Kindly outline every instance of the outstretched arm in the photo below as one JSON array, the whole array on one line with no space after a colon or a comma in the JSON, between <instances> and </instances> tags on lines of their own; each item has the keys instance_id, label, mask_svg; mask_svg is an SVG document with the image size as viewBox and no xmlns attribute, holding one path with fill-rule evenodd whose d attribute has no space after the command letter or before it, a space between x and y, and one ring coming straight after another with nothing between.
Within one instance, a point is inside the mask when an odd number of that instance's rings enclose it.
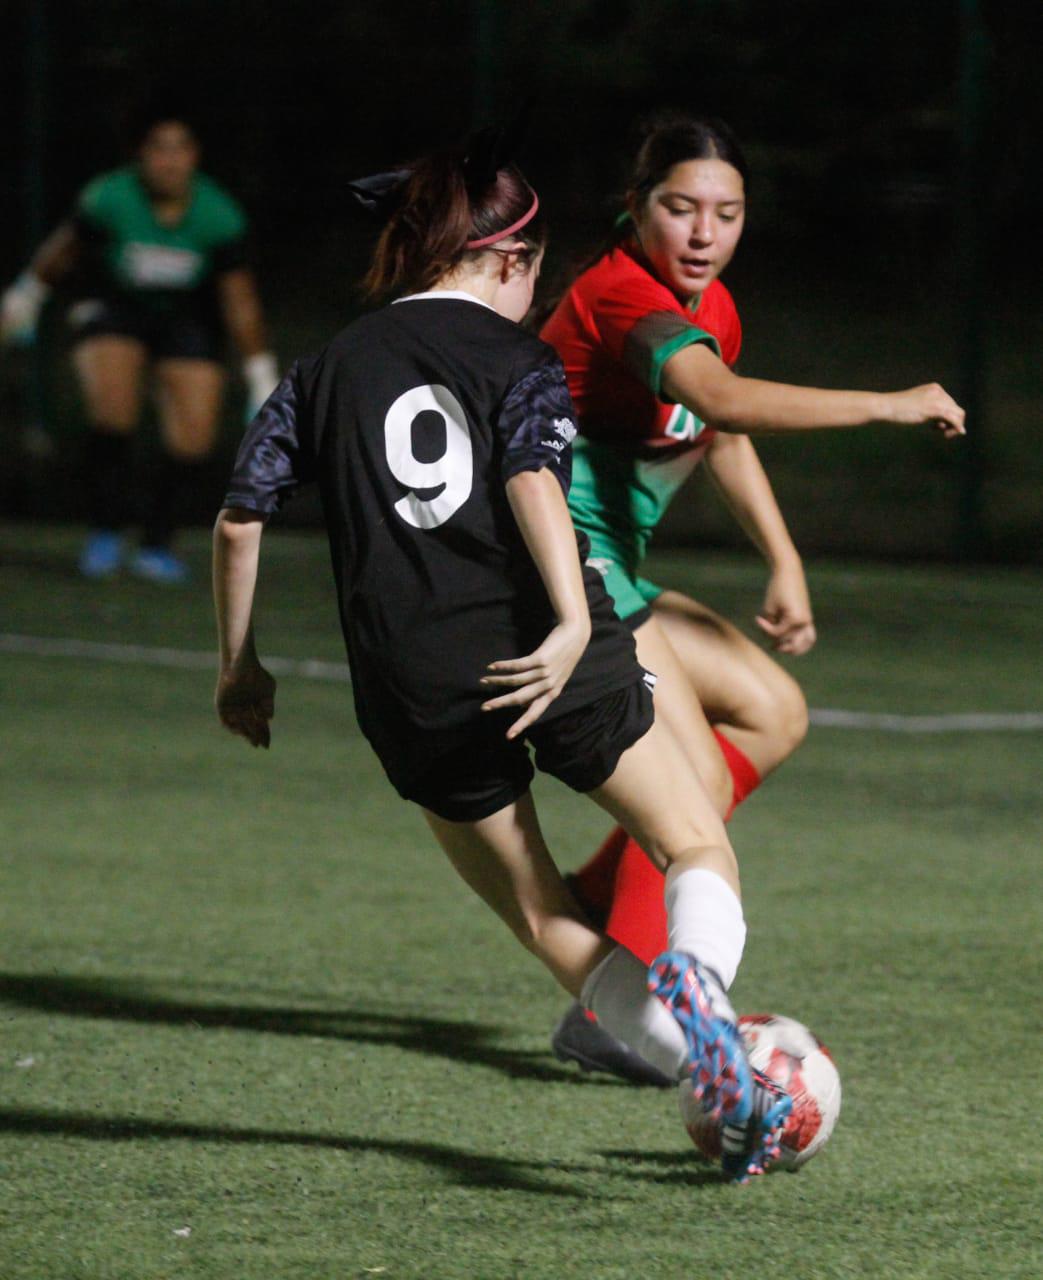
<instances>
[{"instance_id":1,"label":"outstretched arm","mask_svg":"<svg viewBox=\"0 0 1043 1280\"><path fill-rule=\"evenodd\" d=\"M514 739L535 722L562 690L589 642L591 626L575 533L560 482L550 469L522 471L507 481L506 491L514 516L548 594L557 622L542 645L529 656L491 663L482 683L491 688L506 688L513 690L483 703L483 710L526 705L527 711L508 729L507 738Z\"/></svg>"},{"instance_id":2,"label":"outstretched arm","mask_svg":"<svg viewBox=\"0 0 1043 1280\"><path fill-rule=\"evenodd\" d=\"M801 559L793 543L765 471L748 436L720 434L713 439L706 456L706 462L716 486L748 536L765 557L771 573L763 607L756 620L759 627L770 637L772 647L781 652L803 655L815 644L816 636L809 596Z\"/></svg>"},{"instance_id":3,"label":"outstretched arm","mask_svg":"<svg viewBox=\"0 0 1043 1280\"><path fill-rule=\"evenodd\" d=\"M34 340L40 312L53 287L63 279L78 261L82 250L82 241L73 222L62 222L41 245L27 268L0 297L0 339L16 343L29 344Z\"/></svg>"},{"instance_id":4,"label":"outstretched arm","mask_svg":"<svg viewBox=\"0 0 1043 1280\"><path fill-rule=\"evenodd\" d=\"M877 424L904 426L931 426L950 439L965 434L963 409L936 383L897 392L832 391L737 376L708 346L700 343L686 346L669 358L662 372L662 390L673 400L682 404L719 430L740 433L759 433L853 427Z\"/></svg>"},{"instance_id":5,"label":"outstretched arm","mask_svg":"<svg viewBox=\"0 0 1043 1280\"><path fill-rule=\"evenodd\" d=\"M239 508L225 508L220 512L215 526L213 544L213 589L219 641L219 669L215 699L216 710L221 721L230 731L245 737L254 747L270 745L270 721L274 713L275 680L260 664L255 649L251 619L264 517L255 512Z\"/></svg>"},{"instance_id":6,"label":"outstretched arm","mask_svg":"<svg viewBox=\"0 0 1043 1280\"><path fill-rule=\"evenodd\" d=\"M246 421L251 421L279 381L276 358L268 348L262 304L254 273L249 267L238 267L217 275L217 292L225 326L242 358L242 371L247 390Z\"/></svg>"}]
</instances>

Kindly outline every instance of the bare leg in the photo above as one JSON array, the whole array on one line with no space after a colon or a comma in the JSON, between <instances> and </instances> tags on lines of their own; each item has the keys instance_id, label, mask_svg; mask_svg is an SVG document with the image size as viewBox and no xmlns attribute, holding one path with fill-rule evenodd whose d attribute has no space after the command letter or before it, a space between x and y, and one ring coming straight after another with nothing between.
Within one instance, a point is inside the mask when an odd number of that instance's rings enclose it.
<instances>
[{"instance_id":1,"label":"bare leg","mask_svg":"<svg viewBox=\"0 0 1043 1280\"><path fill-rule=\"evenodd\" d=\"M425 816L448 858L462 879L501 917L522 944L550 969L561 985L576 997L590 972L612 948L612 944L590 928L563 881L543 839L531 795L527 793L515 803L475 823L450 822L425 810Z\"/></svg>"},{"instance_id":2,"label":"bare leg","mask_svg":"<svg viewBox=\"0 0 1043 1280\"><path fill-rule=\"evenodd\" d=\"M738 897L740 892L737 862L723 822L684 749L667 722L657 720L648 732L624 753L611 777L591 796L629 832L661 870L666 870L668 879L687 870L699 868L717 873Z\"/></svg>"},{"instance_id":3,"label":"bare leg","mask_svg":"<svg viewBox=\"0 0 1043 1280\"><path fill-rule=\"evenodd\" d=\"M723 815L731 808L733 793L731 776L690 676L675 652L670 639L660 625L654 616L637 629L635 637L639 662L657 675L656 718L667 723L701 781L716 811Z\"/></svg>"},{"instance_id":4,"label":"bare leg","mask_svg":"<svg viewBox=\"0 0 1043 1280\"><path fill-rule=\"evenodd\" d=\"M782 763L799 745L807 732L807 706L799 686L773 659L734 626L707 607L678 592L666 591L653 604L653 616L685 676L694 697L711 723L725 729L728 737L750 759L762 777Z\"/></svg>"},{"instance_id":5,"label":"bare leg","mask_svg":"<svg viewBox=\"0 0 1043 1280\"><path fill-rule=\"evenodd\" d=\"M122 556L119 532L133 518L132 483L132 434L137 425L142 404L142 384L147 355L144 345L135 339L116 335L102 335L80 341L72 356L90 425L84 444L83 483L87 504L87 516L92 532L80 557L80 571L90 578L105 578L117 570Z\"/></svg>"},{"instance_id":6,"label":"bare leg","mask_svg":"<svg viewBox=\"0 0 1043 1280\"><path fill-rule=\"evenodd\" d=\"M207 457L212 450L218 425L225 377L224 369L214 361L198 359L164 359L156 365L157 397L163 440L167 451L173 458L185 461L198 461Z\"/></svg>"},{"instance_id":7,"label":"bare leg","mask_svg":"<svg viewBox=\"0 0 1043 1280\"><path fill-rule=\"evenodd\" d=\"M147 358L145 346L135 339L116 335L102 335L84 340L75 347L73 360L89 420L94 429L104 434L125 435L133 431L138 423L142 404L142 378Z\"/></svg>"},{"instance_id":8,"label":"bare leg","mask_svg":"<svg viewBox=\"0 0 1043 1280\"><path fill-rule=\"evenodd\" d=\"M154 551L168 548L181 518L185 498L203 482L205 461L211 453L218 425L224 376L224 370L215 361L196 359L165 359L156 366L156 388L164 451L153 481L143 533L147 561ZM176 576L179 572L171 561L168 571Z\"/></svg>"}]
</instances>

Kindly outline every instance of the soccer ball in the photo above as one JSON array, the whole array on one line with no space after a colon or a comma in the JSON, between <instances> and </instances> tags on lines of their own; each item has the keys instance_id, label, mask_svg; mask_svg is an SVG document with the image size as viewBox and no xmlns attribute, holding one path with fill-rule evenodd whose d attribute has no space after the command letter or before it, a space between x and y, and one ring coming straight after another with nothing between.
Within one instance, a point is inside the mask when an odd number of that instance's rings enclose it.
<instances>
[{"instance_id":1,"label":"soccer ball","mask_svg":"<svg viewBox=\"0 0 1043 1280\"><path fill-rule=\"evenodd\" d=\"M795 1020L781 1015L758 1014L739 1017L739 1026L751 1065L786 1089L793 1101L793 1109L785 1124L781 1140L781 1156L770 1168L796 1170L822 1149L832 1132L840 1112L841 1098L840 1078L828 1050L807 1027ZM717 1160L721 1155L720 1124L707 1116L693 1094L690 1079L680 1081L678 1097L682 1120L697 1149L710 1160Z\"/></svg>"}]
</instances>

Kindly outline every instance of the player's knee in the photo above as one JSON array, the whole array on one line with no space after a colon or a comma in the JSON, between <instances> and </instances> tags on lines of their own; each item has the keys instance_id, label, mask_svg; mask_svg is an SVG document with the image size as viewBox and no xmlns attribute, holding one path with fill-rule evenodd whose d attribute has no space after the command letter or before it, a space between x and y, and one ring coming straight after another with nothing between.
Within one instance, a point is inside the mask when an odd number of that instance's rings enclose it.
<instances>
[{"instance_id":1,"label":"player's knee","mask_svg":"<svg viewBox=\"0 0 1043 1280\"><path fill-rule=\"evenodd\" d=\"M87 418L92 430L103 435L126 435L133 431L137 423L137 410L135 405L122 405L117 403L100 406L88 405Z\"/></svg>"},{"instance_id":2,"label":"player's knee","mask_svg":"<svg viewBox=\"0 0 1043 1280\"><path fill-rule=\"evenodd\" d=\"M203 442L194 441L189 443L167 444L167 450L169 454L175 461L187 464L191 464L203 462L209 457L211 450L211 445L209 441Z\"/></svg>"},{"instance_id":3,"label":"player's knee","mask_svg":"<svg viewBox=\"0 0 1043 1280\"><path fill-rule=\"evenodd\" d=\"M777 668L770 679L759 682L756 688L749 692L742 714L742 721L760 736L763 744L758 754L767 770L774 768L789 756L803 741L808 729L808 711L805 698L798 684L783 669Z\"/></svg>"},{"instance_id":4,"label":"player's knee","mask_svg":"<svg viewBox=\"0 0 1043 1280\"><path fill-rule=\"evenodd\" d=\"M771 704L771 720L774 727L774 734L783 758L792 753L803 741L808 731L809 721L807 704L802 690L787 674L781 673L785 678L777 681L769 693Z\"/></svg>"},{"instance_id":5,"label":"player's knee","mask_svg":"<svg viewBox=\"0 0 1043 1280\"><path fill-rule=\"evenodd\" d=\"M718 838L701 831L693 833L693 843L664 852L668 872L673 868L679 871L689 868L698 867L714 871L730 883L738 885L739 871L736 855L722 828Z\"/></svg>"},{"instance_id":6,"label":"player's knee","mask_svg":"<svg viewBox=\"0 0 1043 1280\"><path fill-rule=\"evenodd\" d=\"M206 460L212 451L214 433L208 424L200 424L194 428L165 433L164 444L167 452L174 460L185 463L197 463Z\"/></svg>"},{"instance_id":7,"label":"player's knee","mask_svg":"<svg viewBox=\"0 0 1043 1280\"><path fill-rule=\"evenodd\" d=\"M570 900L563 900L550 904L531 904L524 906L518 918L512 922L512 930L518 940L527 950L541 957L551 949L551 939L563 924L578 923L589 926L578 906Z\"/></svg>"}]
</instances>

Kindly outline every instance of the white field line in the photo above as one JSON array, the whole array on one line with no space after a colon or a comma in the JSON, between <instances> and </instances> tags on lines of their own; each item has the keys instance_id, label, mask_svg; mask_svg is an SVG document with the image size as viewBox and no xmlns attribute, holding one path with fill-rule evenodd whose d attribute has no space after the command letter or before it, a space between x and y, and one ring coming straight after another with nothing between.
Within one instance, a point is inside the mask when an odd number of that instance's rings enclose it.
<instances>
[{"instance_id":1,"label":"white field line","mask_svg":"<svg viewBox=\"0 0 1043 1280\"><path fill-rule=\"evenodd\" d=\"M810 711L810 722L818 727L918 734L934 734L976 732L1043 732L1043 712L963 713L915 715L853 711L833 708L817 708ZM47 638L0 632L0 653L38 657L53 657L160 667L212 671L216 669L216 656L213 652L60 638ZM264 657L264 664L274 675L291 675L313 680L350 683L350 673L347 664L308 659L300 660L278 657Z\"/></svg>"},{"instance_id":2,"label":"white field line","mask_svg":"<svg viewBox=\"0 0 1043 1280\"><path fill-rule=\"evenodd\" d=\"M0 633L0 653L16 654L35 657L56 657L159 667L216 671L217 657L215 652L58 638L46 638L6 633ZM346 664L320 661L315 659L299 660L277 657L266 657L263 664L275 675L296 675L311 679L350 683L350 673Z\"/></svg>"}]
</instances>

